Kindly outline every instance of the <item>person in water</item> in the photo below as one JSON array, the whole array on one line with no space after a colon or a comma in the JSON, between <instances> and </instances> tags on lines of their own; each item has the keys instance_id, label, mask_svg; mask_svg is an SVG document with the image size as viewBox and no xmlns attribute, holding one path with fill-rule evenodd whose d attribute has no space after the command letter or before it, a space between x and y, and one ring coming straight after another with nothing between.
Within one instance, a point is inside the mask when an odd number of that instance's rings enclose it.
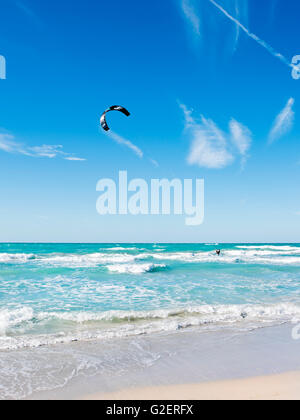
<instances>
[{"instance_id":1,"label":"person in water","mask_svg":"<svg viewBox=\"0 0 300 420\"><path fill-rule=\"evenodd\" d=\"M221 253L221 250L218 249L217 251L216 249L216 253L219 257Z\"/></svg>"}]
</instances>

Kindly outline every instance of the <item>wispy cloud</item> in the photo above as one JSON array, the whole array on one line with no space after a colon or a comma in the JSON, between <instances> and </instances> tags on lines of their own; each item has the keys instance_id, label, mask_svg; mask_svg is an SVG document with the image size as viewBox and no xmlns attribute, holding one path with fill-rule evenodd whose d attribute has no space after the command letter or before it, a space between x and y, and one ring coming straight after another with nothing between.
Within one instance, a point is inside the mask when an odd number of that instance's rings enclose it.
<instances>
[{"instance_id":1,"label":"wispy cloud","mask_svg":"<svg viewBox=\"0 0 300 420\"><path fill-rule=\"evenodd\" d=\"M228 150L225 134L220 130L212 120L207 120L202 115L200 123L195 123L188 128L191 132L192 139L189 154L187 160L190 165L195 165L212 169L220 169L225 167L232 163L234 159L232 154Z\"/></svg>"},{"instance_id":2,"label":"wispy cloud","mask_svg":"<svg viewBox=\"0 0 300 420\"><path fill-rule=\"evenodd\" d=\"M245 27L247 24L248 26L249 7L249 0L234 0L235 2L235 15L236 19L240 22L244 22ZM235 25L237 36L236 43L236 47L240 38L242 31L239 25Z\"/></svg>"},{"instance_id":3,"label":"wispy cloud","mask_svg":"<svg viewBox=\"0 0 300 420\"><path fill-rule=\"evenodd\" d=\"M226 45L230 45L230 49L233 53L237 47L241 32L243 32L250 38L266 50L270 54L279 60L287 66L297 71L298 67L282 54L277 51L270 45L247 28L249 4L248 0L222 0L222 6L215 0L178 0L180 3L181 10L184 17L189 26L193 31L197 38L204 37L207 30L209 30L209 34L206 41L210 46L216 36L221 36ZM227 30L222 29L219 23L215 21L207 9L209 3L219 10L219 12L233 23L234 34L234 38L230 41L232 34ZM276 4L275 0L270 7L270 18L272 18ZM205 21L205 25L201 23ZM224 51L227 51L226 46Z\"/></svg>"},{"instance_id":4,"label":"wispy cloud","mask_svg":"<svg viewBox=\"0 0 300 420\"><path fill-rule=\"evenodd\" d=\"M218 18L215 13L211 13L208 0L177 0L180 6L181 12L186 22L188 28L194 36L194 40L204 40L205 37L208 45L211 52L213 44L217 45L219 37L224 43L225 52L229 49L231 53L235 51L239 40L241 31L239 26L235 25L232 29L229 26L224 32L224 27L221 27L218 21ZM227 6L232 13L239 21L241 19L247 23L248 17L248 0L224 0Z\"/></svg>"},{"instance_id":5,"label":"wispy cloud","mask_svg":"<svg viewBox=\"0 0 300 420\"><path fill-rule=\"evenodd\" d=\"M153 165L158 168L159 167L159 163L155 160L150 158L149 160L152 164Z\"/></svg>"},{"instance_id":6,"label":"wispy cloud","mask_svg":"<svg viewBox=\"0 0 300 420\"><path fill-rule=\"evenodd\" d=\"M227 145L224 133L221 132L212 120L206 120L203 116L201 125L195 126L193 133L193 138L188 158L188 163L191 165L196 165L212 169L220 169L227 166L233 162L233 156L227 149Z\"/></svg>"},{"instance_id":7,"label":"wispy cloud","mask_svg":"<svg viewBox=\"0 0 300 420\"><path fill-rule=\"evenodd\" d=\"M111 131L110 130L107 134L112 140L119 144L124 146L128 148L136 154L139 158L143 158L144 155L141 149L135 145L130 141Z\"/></svg>"},{"instance_id":8,"label":"wispy cloud","mask_svg":"<svg viewBox=\"0 0 300 420\"><path fill-rule=\"evenodd\" d=\"M200 16L198 15L195 7L194 0L181 0L181 6L183 13L189 24L191 24L192 29L195 35L198 37L201 35L201 29L200 31L201 25Z\"/></svg>"},{"instance_id":9,"label":"wispy cloud","mask_svg":"<svg viewBox=\"0 0 300 420\"><path fill-rule=\"evenodd\" d=\"M87 160L83 158L71 157L65 157L65 160L72 161L85 161Z\"/></svg>"},{"instance_id":10,"label":"wispy cloud","mask_svg":"<svg viewBox=\"0 0 300 420\"><path fill-rule=\"evenodd\" d=\"M244 167L248 157L248 153L250 149L252 142L252 134L250 130L245 126L234 119L231 119L229 125L231 136L231 141L237 149L242 158L242 167Z\"/></svg>"},{"instance_id":11,"label":"wispy cloud","mask_svg":"<svg viewBox=\"0 0 300 420\"><path fill-rule=\"evenodd\" d=\"M110 130L110 131L107 132L107 136L115 142L120 145L124 146L130 150L141 159L145 158L144 157L144 152L137 146L133 143L127 139ZM159 163L154 159L146 155L146 157L153 166L158 167L159 167Z\"/></svg>"},{"instance_id":12,"label":"wispy cloud","mask_svg":"<svg viewBox=\"0 0 300 420\"><path fill-rule=\"evenodd\" d=\"M17 0L14 2L16 6L17 7L26 15L33 21L38 25L41 25L42 23L42 22L35 12L28 6L28 4L23 1L19 0Z\"/></svg>"},{"instance_id":13,"label":"wispy cloud","mask_svg":"<svg viewBox=\"0 0 300 420\"><path fill-rule=\"evenodd\" d=\"M271 130L269 136L269 143L272 143L288 133L292 128L293 127L294 119L295 114L293 110L293 106L295 102L294 98L290 98L287 103L283 110L279 113L274 122Z\"/></svg>"},{"instance_id":14,"label":"wispy cloud","mask_svg":"<svg viewBox=\"0 0 300 420\"><path fill-rule=\"evenodd\" d=\"M18 0L16 1L15 2L16 6L20 9L26 14L31 17L35 17L35 15L33 11L23 2L19 0Z\"/></svg>"},{"instance_id":15,"label":"wispy cloud","mask_svg":"<svg viewBox=\"0 0 300 420\"><path fill-rule=\"evenodd\" d=\"M237 19L234 17L226 10L214 0L208 0L208 1L221 11L225 16L233 22L252 39L264 48L272 55L281 61L289 67L294 68L294 65L285 57L281 54L277 52L276 51L275 49L263 40L253 33Z\"/></svg>"},{"instance_id":16,"label":"wispy cloud","mask_svg":"<svg viewBox=\"0 0 300 420\"><path fill-rule=\"evenodd\" d=\"M39 158L48 158L52 159L58 157L68 160L80 161L84 161L85 159L75 157L71 154L64 152L62 145L52 145L30 146L26 145L16 141L14 136L10 134L4 133L0 133L0 150L8 153L26 155L24 156Z\"/></svg>"},{"instance_id":17,"label":"wispy cloud","mask_svg":"<svg viewBox=\"0 0 300 420\"><path fill-rule=\"evenodd\" d=\"M229 122L229 133L226 133L219 128L215 122L202 116L197 120L193 118L192 111L182 104L180 106L184 113L185 119L185 130L189 137L190 141L190 148L187 160L188 164L213 169L221 169L226 167L233 163L238 155L241 157L243 166L245 164L252 140L252 136L250 130L240 123L233 119Z\"/></svg>"},{"instance_id":18,"label":"wispy cloud","mask_svg":"<svg viewBox=\"0 0 300 420\"><path fill-rule=\"evenodd\" d=\"M280 0L272 0L271 3L270 8L271 6L270 17L271 22L274 18L278 4L278 1Z\"/></svg>"}]
</instances>

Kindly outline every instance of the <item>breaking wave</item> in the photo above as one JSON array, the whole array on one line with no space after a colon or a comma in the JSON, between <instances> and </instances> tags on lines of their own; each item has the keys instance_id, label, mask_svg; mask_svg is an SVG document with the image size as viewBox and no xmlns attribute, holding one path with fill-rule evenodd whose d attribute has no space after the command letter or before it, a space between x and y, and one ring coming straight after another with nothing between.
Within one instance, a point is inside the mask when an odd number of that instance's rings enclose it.
<instances>
[{"instance_id":1,"label":"breaking wave","mask_svg":"<svg viewBox=\"0 0 300 420\"><path fill-rule=\"evenodd\" d=\"M14 264L19 263L25 263L36 259L36 256L33 254L28 254L18 253L14 254L4 253L0 253L0 263L10 263Z\"/></svg>"},{"instance_id":2,"label":"breaking wave","mask_svg":"<svg viewBox=\"0 0 300 420\"><path fill-rule=\"evenodd\" d=\"M183 308L176 310L126 311L110 311L99 313L81 312L75 313L63 312L59 313L53 312L46 312L34 313L32 308L22 308L12 311L0 311L0 350L30 348L81 341L102 340L165 332L174 332L194 327L221 329L228 327L233 328L258 328L263 325L288 322L300 316L300 307L292 303L283 303L271 305L207 305ZM33 334L35 326L51 324L56 323L57 333L49 334ZM32 334L19 334L20 326L22 331L30 330ZM79 327L65 329L66 325Z\"/></svg>"},{"instance_id":3,"label":"breaking wave","mask_svg":"<svg viewBox=\"0 0 300 420\"><path fill-rule=\"evenodd\" d=\"M168 267L164 264L153 264L149 263L147 264L121 264L111 265L107 266L107 269L111 272L122 274L128 273L135 274L152 273L156 272L165 271Z\"/></svg>"},{"instance_id":4,"label":"breaking wave","mask_svg":"<svg viewBox=\"0 0 300 420\"><path fill-rule=\"evenodd\" d=\"M287 245L238 245L230 249L225 247L221 250L221 254L218 258L214 251L177 251L171 252L157 246L155 249L146 249L134 247L112 247L106 249L102 248L103 252L98 252L81 254L77 253L70 254L66 253L39 254L27 253L0 253L0 264L31 264L58 267L82 268L89 267L108 266L109 271L117 273L124 273L141 274L148 271L146 264L150 267L154 260L158 260L166 262L178 261L184 263L199 263L234 264L238 263L255 264L284 265L300 265L300 247ZM137 268L138 262L142 264Z\"/></svg>"}]
</instances>

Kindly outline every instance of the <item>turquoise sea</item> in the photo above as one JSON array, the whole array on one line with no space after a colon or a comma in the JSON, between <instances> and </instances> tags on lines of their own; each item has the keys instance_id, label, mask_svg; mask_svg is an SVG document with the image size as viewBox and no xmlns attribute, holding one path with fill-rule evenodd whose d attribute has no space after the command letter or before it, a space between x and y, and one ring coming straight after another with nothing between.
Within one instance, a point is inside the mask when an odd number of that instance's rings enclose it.
<instances>
[{"instance_id":1,"label":"turquoise sea","mask_svg":"<svg viewBox=\"0 0 300 420\"><path fill-rule=\"evenodd\" d=\"M30 391L11 390L8 384L15 373L12 367L7 372L7 360L21 360L25 350L31 349L31 358L36 349L53 352L58 345L67 350L70 343L112 343L147 335L178 334L193 329L199 333L222 330L251 331L257 328L289 322L300 314L300 244L89 244L0 244L0 357L0 397L10 390L8 396L25 396ZM214 251L221 248L221 255L217 256ZM30 358L26 352L26 364ZM27 379L22 377L24 387Z\"/></svg>"}]
</instances>

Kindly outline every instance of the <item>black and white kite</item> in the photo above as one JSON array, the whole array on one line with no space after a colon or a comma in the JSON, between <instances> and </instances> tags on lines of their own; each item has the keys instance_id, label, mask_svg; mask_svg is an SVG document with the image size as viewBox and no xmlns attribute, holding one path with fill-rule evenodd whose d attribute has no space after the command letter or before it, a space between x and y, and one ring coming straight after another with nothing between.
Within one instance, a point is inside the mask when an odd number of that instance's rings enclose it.
<instances>
[{"instance_id":1,"label":"black and white kite","mask_svg":"<svg viewBox=\"0 0 300 420\"><path fill-rule=\"evenodd\" d=\"M102 127L105 131L109 131L110 129L106 121L106 114L109 112L113 111L117 111L122 112L125 116L129 117L130 115L129 111L125 109L125 108L121 106L115 105L116 106L112 106L103 113L101 117L100 122Z\"/></svg>"}]
</instances>

